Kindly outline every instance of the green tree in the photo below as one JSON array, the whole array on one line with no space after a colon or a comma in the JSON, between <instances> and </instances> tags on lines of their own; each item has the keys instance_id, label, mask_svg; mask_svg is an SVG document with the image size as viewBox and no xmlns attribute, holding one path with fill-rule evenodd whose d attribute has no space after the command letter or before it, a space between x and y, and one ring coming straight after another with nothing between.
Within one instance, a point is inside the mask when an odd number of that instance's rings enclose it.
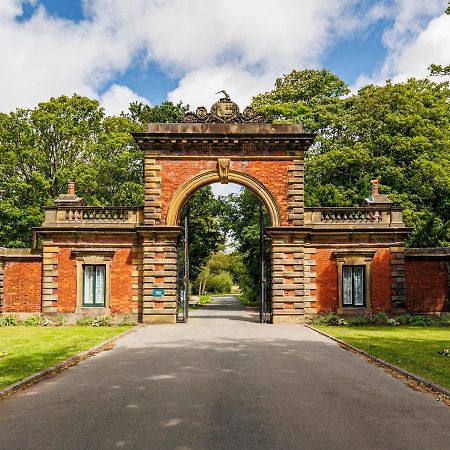
<instances>
[{"instance_id":1,"label":"green tree","mask_svg":"<svg viewBox=\"0 0 450 450\"><path fill-rule=\"evenodd\" d=\"M148 123L177 123L189 110L189 105L185 105L181 102L175 104L170 101L165 101L160 105L154 106L150 106L141 102L134 102L130 104L129 109L131 119L144 125Z\"/></svg>"},{"instance_id":2,"label":"green tree","mask_svg":"<svg viewBox=\"0 0 450 450\"><path fill-rule=\"evenodd\" d=\"M390 195L393 201L405 208L404 217L407 225L414 228L407 242L409 246L440 246L450 244L450 214L450 163L449 158L450 130L449 98L450 92L448 83L435 83L428 80L409 80L404 83L394 84L388 81L385 86L365 86L352 96L346 96L346 87L327 71L296 71L277 81L274 90L254 99L255 106L261 110L297 111L295 114L285 114L277 117L288 122L305 122L308 130L318 133L316 143L307 154L305 176L305 201L307 206L358 206L369 193L369 179L380 178L382 190ZM323 77L323 82L317 81L318 86L332 86L326 89L313 87L309 95L312 99L305 108L312 77L317 80ZM291 92L298 93L298 102Z\"/></svg>"},{"instance_id":3,"label":"green tree","mask_svg":"<svg viewBox=\"0 0 450 450\"><path fill-rule=\"evenodd\" d=\"M239 278L238 283L243 293L249 301L254 302L258 301L260 281L259 264L260 259L259 250L260 229L259 220L261 203L259 199L251 190L245 188L238 194L232 194L227 197L222 198L225 204L225 215L226 219L225 226L227 230L230 234L236 246L236 252L241 255L243 265L246 269L238 274ZM270 261L270 240L266 236L265 243L265 258L267 263ZM263 207L263 218L265 227L269 226L270 222L266 211ZM266 268L270 270L269 263Z\"/></svg>"},{"instance_id":4,"label":"green tree","mask_svg":"<svg viewBox=\"0 0 450 450\"><path fill-rule=\"evenodd\" d=\"M192 281L196 280L204 265L205 266L210 255L224 248L226 237L223 227L222 218L222 206L220 201L213 195L211 186L207 185L195 192L188 200L183 208L181 216L180 224L184 226L184 218L189 210L189 249L190 271L190 277Z\"/></svg>"},{"instance_id":5,"label":"green tree","mask_svg":"<svg viewBox=\"0 0 450 450\"><path fill-rule=\"evenodd\" d=\"M61 96L40 104L34 109L20 109L9 114L0 114L0 151L2 156L0 160L0 246L30 246L32 227L39 226L43 219L42 205L51 205L60 193L66 192L69 179L77 182L77 193L90 203L100 205L139 205L143 203L142 153L134 143L129 132L142 130L141 126L126 118L107 118L97 101L76 95L71 97Z\"/></svg>"}]
</instances>

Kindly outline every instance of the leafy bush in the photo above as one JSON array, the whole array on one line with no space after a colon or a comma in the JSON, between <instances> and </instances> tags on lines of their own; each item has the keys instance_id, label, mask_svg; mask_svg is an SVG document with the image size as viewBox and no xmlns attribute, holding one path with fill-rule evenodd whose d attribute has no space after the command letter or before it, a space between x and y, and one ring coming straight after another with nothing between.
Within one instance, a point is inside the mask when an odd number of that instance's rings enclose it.
<instances>
[{"instance_id":1,"label":"leafy bush","mask_svg":"<svg viewBox=\"0 0 450 450\"><path fill-rule=\"evenodd\" d=\"M216 275L213 275L209 277L206 284L206 288L207 292L230 293L233 282L232 278L229 272L224 271Z\"/></svg>"},{"instance_id":2,"label":"leafy bush","mask_svg":"<svg viewBox=\"0 0 450 450\"><path fill-rule=\"evenodd\" d=\"M38 316L30 316L25 320L21 322L21 325L26 326L40 326L41 324L41 318Z\"/></svg>"},{"instance_id":3,"label":"leafy bush","mask_svg":"<svg viewBox=\"0 0 450 450\"><path fill-rule=\"evenodd\" d=\"M410 324L414 326L428 326L439 325L439 321L435 316L421 315L417 315L413 316L411 321Z\"/></svg>"},{"instance_id":4,"label":"leafy bush","mask_svg":"<svg viewBox=\"0 0 450 450\"><path fill-rule=\"evenodd\" d=\"M400 325L407 325L411 323L412 319L413 316L410 314L403 314L397 317L396 318L396 319Z\"/></svg>"},{"instance_id":5,"label":"leafy bush","mask_svg":"<svg viewBox=\"0 0 450 450\"><path fill-rule=\"evenodd\" d=\"M372 316L371 321L374 325L387 325L389 318L385 312L377 312L376 314Z\"/></svg>"},{"instance_id":6,"label":"leafy bush","mask_svg":"<svg viewBox=\"0 0 450 450\"><path fill-rule=\"evenodd\" d=\"M442 326L446 327L450 327L450 314L444 314L439 317L439 325Z\"/></svg>"},{"instance_id":7,"label":"leafy bush","mask_svg":"<svg viewBox=\"0 0 450 450\"><path fill-rule=\"evenodd\" d=\"M371 320L369 316L365 315L359 315L361 316L356 316L348 320L348 325L351 326L366 326L371 324Z\"/></svg>"},{"instance_id":8,"label":"leafy bush","mask_svg":"<svg viewBox=\"0 0 450 450\"><path fill-rule=\"evenodd\" d=\"M128 315L125 315L122 319L117 325L120 327L131 326L135 326L136 324L132 321L130 319Z\"/></svg>"},{"instance_id":9,"label":"leafy bush","mask_svg":"<svg viewBox=\"0 0 450 450\"><path fill-rule=\"evenodd\" d=\"M85 314L75 322L79 326L92 326L92 323L94 318L91 316L87 314Z\"/></svg>"},{"instance_id":10,"label":"leafy bush","mask_svg":"<svg viewBox=\"0 0 450 450\"><path fill-rule=\"evenodd\" d=\"M320 315L316 318L313 320L313 324L318 325L328 325L335 326L339 324L340 318L336 313L326 313L321 315Z\"/></svg>"},{"instance_id":11,"label":"leafy bush","mask_svg":"<svg viewBox=\"0 0 450 450\"><path fill-rule=\"evenodd\" d=\"M0 326L17 326L18 324L18 322L16 316L9 314L11 315L1 316L0 317Z\"/></svg>"},{"instance_id":12,"label":"leafy bush","mask_svg":"<svg viewBox=\"0 0 450 450\"><path fill-rule=\"evenodd\" d=\"M110 316L104 316L100 317L94 317L91 324L93 327L97 327L110 326L112 325L111 320L112 320Z\"/></svg>"}]
</instances>

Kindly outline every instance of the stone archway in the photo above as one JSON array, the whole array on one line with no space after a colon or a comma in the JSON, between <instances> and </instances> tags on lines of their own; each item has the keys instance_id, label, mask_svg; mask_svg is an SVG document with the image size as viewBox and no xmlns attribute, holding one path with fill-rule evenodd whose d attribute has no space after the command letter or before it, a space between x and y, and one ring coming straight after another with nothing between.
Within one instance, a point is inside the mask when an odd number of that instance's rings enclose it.
<instances>
[{"instance_id":1,"label":"stone archway","mask_svg":"<svg viewBox=\"0 0 450 450\"><path fill-rule=\"evenodd\" d=\"M208 171L197 174L178 189L174 194L169 204L166 219L166 226L174 226L178 225L182 208L187 199L198 189L208 184L217 183L221 181L217 171ZM272 194L263 184L253 177L247 174L238 172L230 171L227 177L227 182L235 183L248 188L252 190L265 206L270 218L271 225L276 227L281 225L281 219L280 210Z\"/></svg>"},{"instance_id":2,"label":"stone archway","mask_svg":"<svg viewBox=\"0 0 450 450\"><path fill-rule=\"evenodd\" d=\"M241 114L237 105L226 96L212 106L210 114L205 108L198 108L196 113L188 113L179 124L149 124L147 132L134 134L134 138L143 150L145 157L145 189L144 224L137 229L142 239L142 275L143 321L149 323L176 323L176 274L177 264L176 241L180 231L178 220L181 208L187 198L197 189L204 185L215 182L227 183L234 182L250 188L264 203L269 213L272 225L267 231L272 238L273 279L272 286L273 323L298 323L304 321L307 314L314 314L314 300L309 294L309 286L303 270L305 238L308 232L304 227L304 153L313 142L315 135L304 133L302 124L273 124L248 107Z\"/></svg>"}]
</instances>

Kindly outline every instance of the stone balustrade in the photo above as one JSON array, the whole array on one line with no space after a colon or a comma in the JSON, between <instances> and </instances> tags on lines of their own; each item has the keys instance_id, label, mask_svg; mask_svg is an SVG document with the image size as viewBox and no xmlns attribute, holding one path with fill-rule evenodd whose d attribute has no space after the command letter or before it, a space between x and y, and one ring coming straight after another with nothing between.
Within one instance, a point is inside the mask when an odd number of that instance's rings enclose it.
<instances>
[{"instance_id":1,"label":"stone balustrade","mask_svg":"<svg viewBox=\"0 0 450 450\"><path fill-rule=\"evenodd\" d=\"M381 207L333 207L305 208L304 221L304 225L323 226L377 226L400 227L404 227L402 216L402 209L388 206Z\"/></svg>"},{"instance_id":2,"label":"stone balustrade","mask_svg":"<svg viewBox=\"0 0 450 450\"><path fill-rule=\"evenodd\" d=\"M143 208L112 207L70 206L59 206L55 207L45 207L45 220L44 224L72 225L83 224L104 225L113 224L122 224L126 225L139 224L143 222Z\"/></svg>"}]
</instances>

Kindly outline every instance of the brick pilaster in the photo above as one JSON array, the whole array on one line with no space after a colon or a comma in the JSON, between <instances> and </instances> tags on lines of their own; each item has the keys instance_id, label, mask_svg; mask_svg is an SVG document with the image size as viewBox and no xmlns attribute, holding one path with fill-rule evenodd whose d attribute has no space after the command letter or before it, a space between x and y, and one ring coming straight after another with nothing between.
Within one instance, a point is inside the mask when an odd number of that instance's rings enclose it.
<instances>
[{"instance_id":1,"label":"brick pilaster","mask_svg":"<svg viewBox=\"0 0 450 450\"><path fill-rule=\"evenodd\" d=\"M143 255L142 246L137 245L132 248L132 314L138 314L141 319L142 314L143 286Z\"/></svg>"},{"instance_id":2,"label":"brick pilaster","mask_svg":"<svg viewBox=\"0 0 450 450\"><path fill-rule=\"evenodd\" d=\"M391 302L392 312L397 313L405 312L406 310L405 265L404 247L391 247Z\"/></svg>"},{"instance_id":3,"label":"brick pilaster","mask_svg":"<svg viewBox=\"0 0 450 450\"><path fill-rule=\"evenodd\" d=\"M42 273L42 313L50 313L57 312L57 307L56 303L58 299L58 261L57 256L59 251L59 247L51 246L47 246L43 243L42 252L43 256Z\"/></svg>"},{"instance_id":4,"label":"brick pilaster","mask_svg":"<svg viewBox=\"0 0 450 450\"><path fill-rule=\"evenodd\" d=\"M145 154L144 185L144 223L147 225L157 225L161 223L161 206L162 206L160 198L161 194L161 167L157 162L154 155Z\"/></svg>"},{"instance_id":5,"label":"brick pilaster","mask_svg":"<svg viewBox=\"0 0 450 450\"><path fill-rule=\"evenodd\" d=\"M305 301L304 297L305 293L304 270L303 260L304 260L304 241L293 233L287 232L283 235L277 234L272 234L273 269L272 290L273 318L273 323L299 323L304 321L305 317Z\"/></svg>"},{"instance_id":6,"label":"brick pilaster","mask_svg":"<svg viewBox=\"0 0 450 450\"><path fill-rule=\"evenodd\" d=\"M178 227L174 227L178 230L170 233L152 233L144 237L143 248L143 323L176 323L176 313L177 303L176 299L177 291L177 248L176 239L179 232ZM164 296L160 297L154 296L154 289L159 288L164 289Z\"/></svg>"},{"instance_id":7,"label":"brick pilaster","mask_svg":"<svg viewBox=\"0 0 450 450\"><path fill-rule=\"evenodd\" d=\"M3 311L3 307L4 289L4 260L0 260L0 313L1 315Z\"/></svg>"},{"instance_id":8,"label":"brick pilaster","mask_svg":"<svg viewBox=\"0 0 450 450\"><path fill-rule=\"evenodd\" d=\"M316 276L317 278L316 269L316 249L314 248L308 247L304 249L304 281L305 285L304 292L305 318L309 318L314 316L317 314L316 303Z\"/></svg>"},{"instance_id":9,"label":"brick pilaster","mask_svg":"<svg viewBox=\"0 0 450 450\"><path fill-rule=\"evenodd\" d=\"M304 166L303 155L301 159L297 159L293 161L292 165L288 167L288 206L287 210L288 216L288 223L295 226L299 226L303 225L304 219Z\"/></svg>"}]
</instances>

